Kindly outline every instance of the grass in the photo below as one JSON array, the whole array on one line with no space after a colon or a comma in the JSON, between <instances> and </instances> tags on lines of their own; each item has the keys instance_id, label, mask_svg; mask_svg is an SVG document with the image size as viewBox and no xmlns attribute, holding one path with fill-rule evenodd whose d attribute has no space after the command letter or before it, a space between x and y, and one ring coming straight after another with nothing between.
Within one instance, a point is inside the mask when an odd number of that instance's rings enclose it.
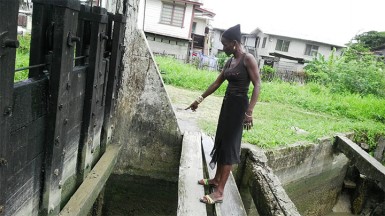
<instances>
[{"instance_id":1,"label":"grass","mask_svg":"<svg viewBox=\"0 0 385 216\"><path fill-rule=\"evenodd\" d=\"M331 93L329 89L323 86L311 83L304 85L293 84L277 81L271 82L262 82L260 101L257 105L254 112L254 126L252 130L243 132L243 141L250 143L266 148L280 146L302 141L313 142L318 138L326 136L331 136L341 132L355 132L355 142L367 142L373 149L376 145L376 140L379 135L384 135L385 131L385 99L373 96L362 97L358 95L350 94L343 94ZM169 58L161 57L156 57L156 60L159 65L165 83L174 86L195 91L193 99L203 91L213 82L218 75L218 72L202 71L198 70L191 66L181 63ZM215 134L217 117L203 117L199 119L199 124L208 134ZM224 95L226 83L214 94L220 97ZM306 131L308 133L299 134L295 132L294 127L299 128ZM221 106L216 106L210 105L210 108L219 110ZM207 100L200 107L206 106Z\"/></svg>"},{"instance_id":2,"label":"grass","mask_svg":"<svg viewBox=\"0 0 385 216\"><path fill-rule=\"evenodd\" d=\"M25 35L23 36L19 35L18 38L20 44L19 48L16 49L16 56L15 69L16 69L29 66L29 56L30 44L31 36L29 35ZM28 70L24 70L15 73L14 82L16 82L24 80L28 78Z\"/></svg>"}]
</instances>

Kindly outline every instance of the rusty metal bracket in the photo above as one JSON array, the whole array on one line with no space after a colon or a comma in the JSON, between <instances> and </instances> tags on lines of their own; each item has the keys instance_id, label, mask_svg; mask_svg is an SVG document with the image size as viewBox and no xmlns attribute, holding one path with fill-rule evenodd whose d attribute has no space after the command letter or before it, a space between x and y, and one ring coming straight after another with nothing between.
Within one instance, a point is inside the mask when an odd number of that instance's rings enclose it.
<instances>
[{"instance_id":1,"label":"rusty metal bracket","mask_svg":"<svg viewBox=\"0 0 385 216\"><path fill-rule=\"evenodd\" d=\"M80 37L78 37L74 35L73 36L71 30L68 34L67 39L67 45L71 47L73 47L75 44L75 42L80 42Z\"/></svg>"},{"instance_id":2,"label":"rusty metal bracket","mask_svg":"<svg viewBox=\"0 0 385 216\"><path fill-rule=\"evenodd\" d=\"M3 48L18 48L19 46L20 45L18 40L9 39L7 36L8 32L9 31L5 31L0 34L0 46Z\"/></svg>"},{"instance_id":3,"label":"rusty metal bracket","mask_svg":"<svg viewBox=\"0 0 385 216\"><path fill-rule=\"evenodd\" d=\"M105 32L101 32L100 34L100 38L101 42L103 40L108 40L109 38L109 37Z\"/></svg>"}]
</instances>

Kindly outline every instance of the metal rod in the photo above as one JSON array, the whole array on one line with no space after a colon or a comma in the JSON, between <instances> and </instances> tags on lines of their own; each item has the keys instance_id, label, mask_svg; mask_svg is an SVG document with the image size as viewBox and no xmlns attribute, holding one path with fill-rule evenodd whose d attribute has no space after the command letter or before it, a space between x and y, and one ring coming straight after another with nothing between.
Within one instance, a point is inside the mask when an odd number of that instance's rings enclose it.
<instances>
[{"instance_id":1,"label":"metal rod","mask_svg":"<svg viewBox=\"0 0 385 216\"><path fill-rule=\"evenodd\" d=\"M47 65L45 64L37 64L39 65L34 65L26 67L22 67L22 68L15 69L15 72L26 70L33 69L33 68L37 68L42 67Z\"/></svg>"},{"instance_id":2,"label":"metal rod","mask_svg":"<svg viewBox=\"0 0 385 216\"><path fill-rule=\"evenodd\" d=\"M74 60L83 59L83 58L87 58L89 56L77 56L79 57L75 57Z\"/></svg>"}]
</instances>

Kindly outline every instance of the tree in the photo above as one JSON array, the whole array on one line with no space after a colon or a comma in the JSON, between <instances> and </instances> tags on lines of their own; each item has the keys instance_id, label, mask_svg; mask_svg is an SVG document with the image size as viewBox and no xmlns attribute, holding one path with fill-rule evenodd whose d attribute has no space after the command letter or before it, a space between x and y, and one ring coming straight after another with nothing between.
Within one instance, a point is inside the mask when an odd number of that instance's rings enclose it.
<instances>
[{"instance_id":1,"label":"tree","mask_svg":"<svg viewBox=\"0 0 385 216\"><path fill-rule=\"evenodd\" d=\"M371 50L385 44L385 32L369 31L355 36L354 39L359 43L363 45Z\"/></svg>"}]
</instances>

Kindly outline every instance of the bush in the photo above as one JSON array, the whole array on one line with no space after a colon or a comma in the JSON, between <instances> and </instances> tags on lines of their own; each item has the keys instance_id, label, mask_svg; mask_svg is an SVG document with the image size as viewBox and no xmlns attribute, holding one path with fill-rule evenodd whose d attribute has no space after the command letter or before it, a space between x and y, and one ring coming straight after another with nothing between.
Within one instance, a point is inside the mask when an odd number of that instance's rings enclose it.
<instances>
[{"instance_id":1,"label":"bush","mask_svg":"<svg viewBox=\"0 0 385 216\"><path fill-rule=\"evenodd\" d=\"M307 81L314 82L330 87L333 92L345 93L347 92L362 95L368 95L373 94L381 97L385 97L385 66L383 62L378 61L377 57L370 53L368 49L360 45L353 45L345 50L342 56L335 56L334 53L326 60L321 54L314 58L305 68L308 79Z\"/></svg>"},{"instance_id":2,"label":"bush","mask_svg":"<svg viewBox=\"0 0 385 216\"><path fill-rule=\"evenodd\" d=\"M272 81L276 72L276 68L274 68L268 65L264 65L261 70L262 74L262 80L267 81Z\"/></svg>"},{"instance_id":3,"label":"bush","mask_svg":"<svg viewBox=\"0 0 385 216\"><path fill-rule=\"evenodd\" d=\"M218 61L218 70L222 71L221 70L224 68L226 62L227 62L230 57L229 57L223 52L219 52L221 53L218 53L216 57L217 57Z\"/></svg>"}]
</instances>

